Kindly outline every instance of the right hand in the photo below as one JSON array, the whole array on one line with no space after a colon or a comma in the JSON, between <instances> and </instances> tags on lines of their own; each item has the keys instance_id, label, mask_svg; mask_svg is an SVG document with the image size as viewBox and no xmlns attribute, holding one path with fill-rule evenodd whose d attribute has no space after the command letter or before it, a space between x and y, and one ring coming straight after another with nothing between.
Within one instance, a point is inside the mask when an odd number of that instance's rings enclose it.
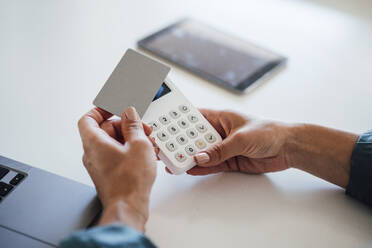
<instances>
[{"instance_id":1,"label":"right hand","mask_svg":"<svg viewBox=\"0 0 372 248\"><path fill-rule=\"evenodd\" d=\"M186 173L193 175L204 175L208 174L228 171L233 172L241 172L255 174L284 170L289 168L285 145L287 139L289 135L288 129L288 125L281 123L267 121L257 120L244 115L229 111L218 111L206 109L200 109L200 111L205 117L220 134L224 140L207 149L198 153L194 157L197 165Z\"/></svg>"}]
</instances>

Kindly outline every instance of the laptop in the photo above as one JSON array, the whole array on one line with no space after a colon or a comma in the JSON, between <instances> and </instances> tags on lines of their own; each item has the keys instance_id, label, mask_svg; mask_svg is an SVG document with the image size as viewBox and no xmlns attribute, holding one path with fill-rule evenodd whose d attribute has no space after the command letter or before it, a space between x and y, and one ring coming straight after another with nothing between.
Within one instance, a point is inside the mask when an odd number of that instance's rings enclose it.
<instances>
[{"instance_id":1,"label":"laptop","mask_svg":"<svg viewBox=\"0 0 372 248\"><path fill-rule=\"evenodd\" d=\"M34 248L32 247L45 248L56 247L61 240L76 230L83 229L89 226L97 219L101 207L94 188L45 171L13 160L0 155L0 247L4 248L23 247Z\"/></svg>"}]
</instances>

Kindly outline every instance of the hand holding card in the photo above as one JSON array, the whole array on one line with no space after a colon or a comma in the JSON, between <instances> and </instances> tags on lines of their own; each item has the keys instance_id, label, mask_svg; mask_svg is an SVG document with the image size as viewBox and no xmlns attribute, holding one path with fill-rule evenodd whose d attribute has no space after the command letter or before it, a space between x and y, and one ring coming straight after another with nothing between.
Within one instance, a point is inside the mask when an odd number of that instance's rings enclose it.
<instances>
[{"instance_id":1,"label":"hand holding card","mask_svg":"<svg viewBox=\"0 0 372 248\"><path fill-rule=\"evenodd\" d=\"M160 150L158 156L166 165L173 174L179 174L183 173L196 165L193 157L197 152L205 149L213 145L222 140L219 134L197 109L188 100L167 77L170 68L141 54L129 49L125 54L94 101L94 105L119 116L124 109L129 106L134 106L142 117L142 121L150 124L153 128L151 135Z\"/></svg>"},{"instance_id":2,"label":"hand holding card","mask_svg":"<svg viewBox=\"0 0 372 248\"><path fill-rule=\"evenodd\" d=\"M171 69L169 67L131 49L128 49L95 99L93 103L96 106L106 111L121 117L122 111L127 107L131 106L135 107L140 117L142 117Z\"/></svg>"}]
</instances>

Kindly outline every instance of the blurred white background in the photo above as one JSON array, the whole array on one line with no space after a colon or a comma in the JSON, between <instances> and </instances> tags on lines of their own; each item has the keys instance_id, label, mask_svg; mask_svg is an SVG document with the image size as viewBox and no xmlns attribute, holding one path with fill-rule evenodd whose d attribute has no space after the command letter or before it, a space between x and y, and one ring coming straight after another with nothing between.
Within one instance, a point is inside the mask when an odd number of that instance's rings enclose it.
<instances>
[{"instance_id":1,"label":"blurred white background","mask_svg":"<svg viewBox=\"0 0 372 248\"><path fill-rule=\"evenodd\" d=\"M360 133L372 127L372 62L372 1L325 0L199 1L194 0L182 1L114 1L0 0L0 154L87 184L91 182L81 163L82 150L76 124L80 116L92 107L92 101L128 47L135 47L136 41L152 32L184 17L193 17L226 32L287 56L289 60L286 68L260 87L242 96L232 94L177 67L172 67L171 78L196 106L220 109L232 109L257 116L289 122L310 122ZM342 189L295 170L260 176L229 174L212 175L207 177L171 176L164 173L163 164L159 163L158 178L153 191L151 216L148 226L148 235L161 247L368 247L372 242L372 217L370 209L344 196Z\"/></svg>"}]
</instances>

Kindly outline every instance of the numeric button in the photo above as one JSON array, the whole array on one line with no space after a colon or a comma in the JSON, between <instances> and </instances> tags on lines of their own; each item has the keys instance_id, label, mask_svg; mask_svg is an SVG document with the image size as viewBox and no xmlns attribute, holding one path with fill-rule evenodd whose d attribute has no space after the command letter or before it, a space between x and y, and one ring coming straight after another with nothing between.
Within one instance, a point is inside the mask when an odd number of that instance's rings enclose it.
<instances>
[{"instance_id":1,"label":"numeric button","mask_svg":"<svg viewBox=\"0 0 372 248\"><path fill-rule=\"evenodd\" d=\"M190 109L187 105L181 105L180 104L179 109L182 113L187 113L191 110Z\"/></svg>"},{"instance_id":2,"label":"numeric button","mask_svg":"<svg viewBox=\"0 0 372 248\"><path fill-rule=\"evenodd\" d=\"M182 119L177 122L180 127L184 129L188 127L189 125L189 123L184 119Z\"/></svg>"},{"instance_id":3,"label":"numeric button","mask_svg":"<svg viewBox=\"0 0 372 248\"><path fill-rule=\"evenodd\" d=\"M165 131L161 131L157 133L158 138L162 141L164 141L168 140L169 136Z\"/></svg>"},{"instance_id":4,"label":"numeric button","mask_svg":"<svg viewBox=\"0 0 372 248\"><path fill-rule=\"evenodd\" d=\"M200 149L202 149L206 147L206 143L203 141L205 140L199 139L195 141L195 145Z\"/></svg>"},{"instance_id":5,"label":"numeric button","mask_svg":"<svg viewBox=\"0 0 372 248\"><path fill-rule=\"evenodd\" d=\"M187 159L186 158L185 154L181 152L177 152L175 155L175 157L179 162L183 162Z\"/></svg>"},{"instance_id":6,"label":"numeric button","mask_svg":"<svg viewBox=\"0 0 372 248\"><path fill-rule=\"evenodd\" d=\"M193 128L191 128L187 130L186 133L188 137L192 138L192 139L197 137L198 135L197 131Z\"/></svg>"},{"instance_id":7,"label":"numeric button","mask_svg":"<svg viewBox=\"0 0 372 248\"><path fill-rule=\"evenodd\" d=\"M185 150L187 154L191 156L195 154L196 153L196 149L193 145L189 145L185 147Z\"/></svg>"},{"instance_id":8,"label":"numeric button","mask_svg":"<svg viewBox=\"0 0 372 248\"><path fill-rule=\"evenodd\" d=\"M167 142L166 145L167 149L171 152L175 151L177 148L177 146L175 142L171 141Z\"/></svg>"},{"instance_id":9,"label":"numeric button","mask_svg":"<svg viewBox=\"0 0 372 248\"><path fill-rule=\"evenodd\" d=\"M160 127L160 123L157 121L152 121L154 122L150 122L149 125L152 126L153 130L153 131L157 131Z\"/></svg>"},{"instance_id":10,"label":"numeric button","mask_svg":"<svg viewBox=\"0 0 372 248\"><path fill-rule=\"evenodd\" d=\"M203 133L207 131L207 128L205 124L201 123L200 123L196 125L196 129L200 132Z\"/></svg>"},{"instance_id":11,"label":"numeric button","mask_svg":"<svg viewBox=\"0 0 372 248\"><path fill-rule=\"evenodd\" d=\"M188 139L182 134L178 136L176 137L178 138L176 138L179 144L183 145L187 143L188 141Z\"/></svg>"},{"instance_id":12,"label":"numeric button","mask_svg":"<svg viewBox=\"0 0 372 248\"><path fill-rule=\"evenodd\" d=\"M198 121L198 117L196 116L197 115L191 114L187 116L189 117L188 118L190 122L194 123Z\"/></svg>"},{"instance_id":13,"label":"numeric button","mask_svg":"<svg viewBox=\"0 0 372 248\"><path fill-rule=\"evenodd\" d=\"M168 116L167 115L163 115L159 117L159 121L164 125L166 125L170 123L170 120Z\"/></svg>"},{"instance_id":14,"label":"numeric button","mask_svg":"<svg viewBox=\"0 0 372 248\"><path fill-rule=\"evenodd\" d=\"M211 133L209 133L204 136L204 137L207 141L208 143L212 143L216 141L216 137Z\"/></svg>"},{"instance_id":15,"label":"numeric button","mask_svg":"<svg viewBox=\"0 0 372 248\"><path fill-rule=\"evenodd\" d=\"M173 135L178 133L179 131L179 129L177 125L173 124L172 124L168 127L168 131L172 134L173 134Z\"/></svg>"},{"instance_id":16,"label":"numeric button","mask_svg":"<svg viewBox=\"0 0 372 248\"><path fill-rule=\"evenodd\" d=\"M179 118L181 115L178 111L174 110L173 110L169 112L170 116L175 119Z\"/></svg>"}]
</instances>

